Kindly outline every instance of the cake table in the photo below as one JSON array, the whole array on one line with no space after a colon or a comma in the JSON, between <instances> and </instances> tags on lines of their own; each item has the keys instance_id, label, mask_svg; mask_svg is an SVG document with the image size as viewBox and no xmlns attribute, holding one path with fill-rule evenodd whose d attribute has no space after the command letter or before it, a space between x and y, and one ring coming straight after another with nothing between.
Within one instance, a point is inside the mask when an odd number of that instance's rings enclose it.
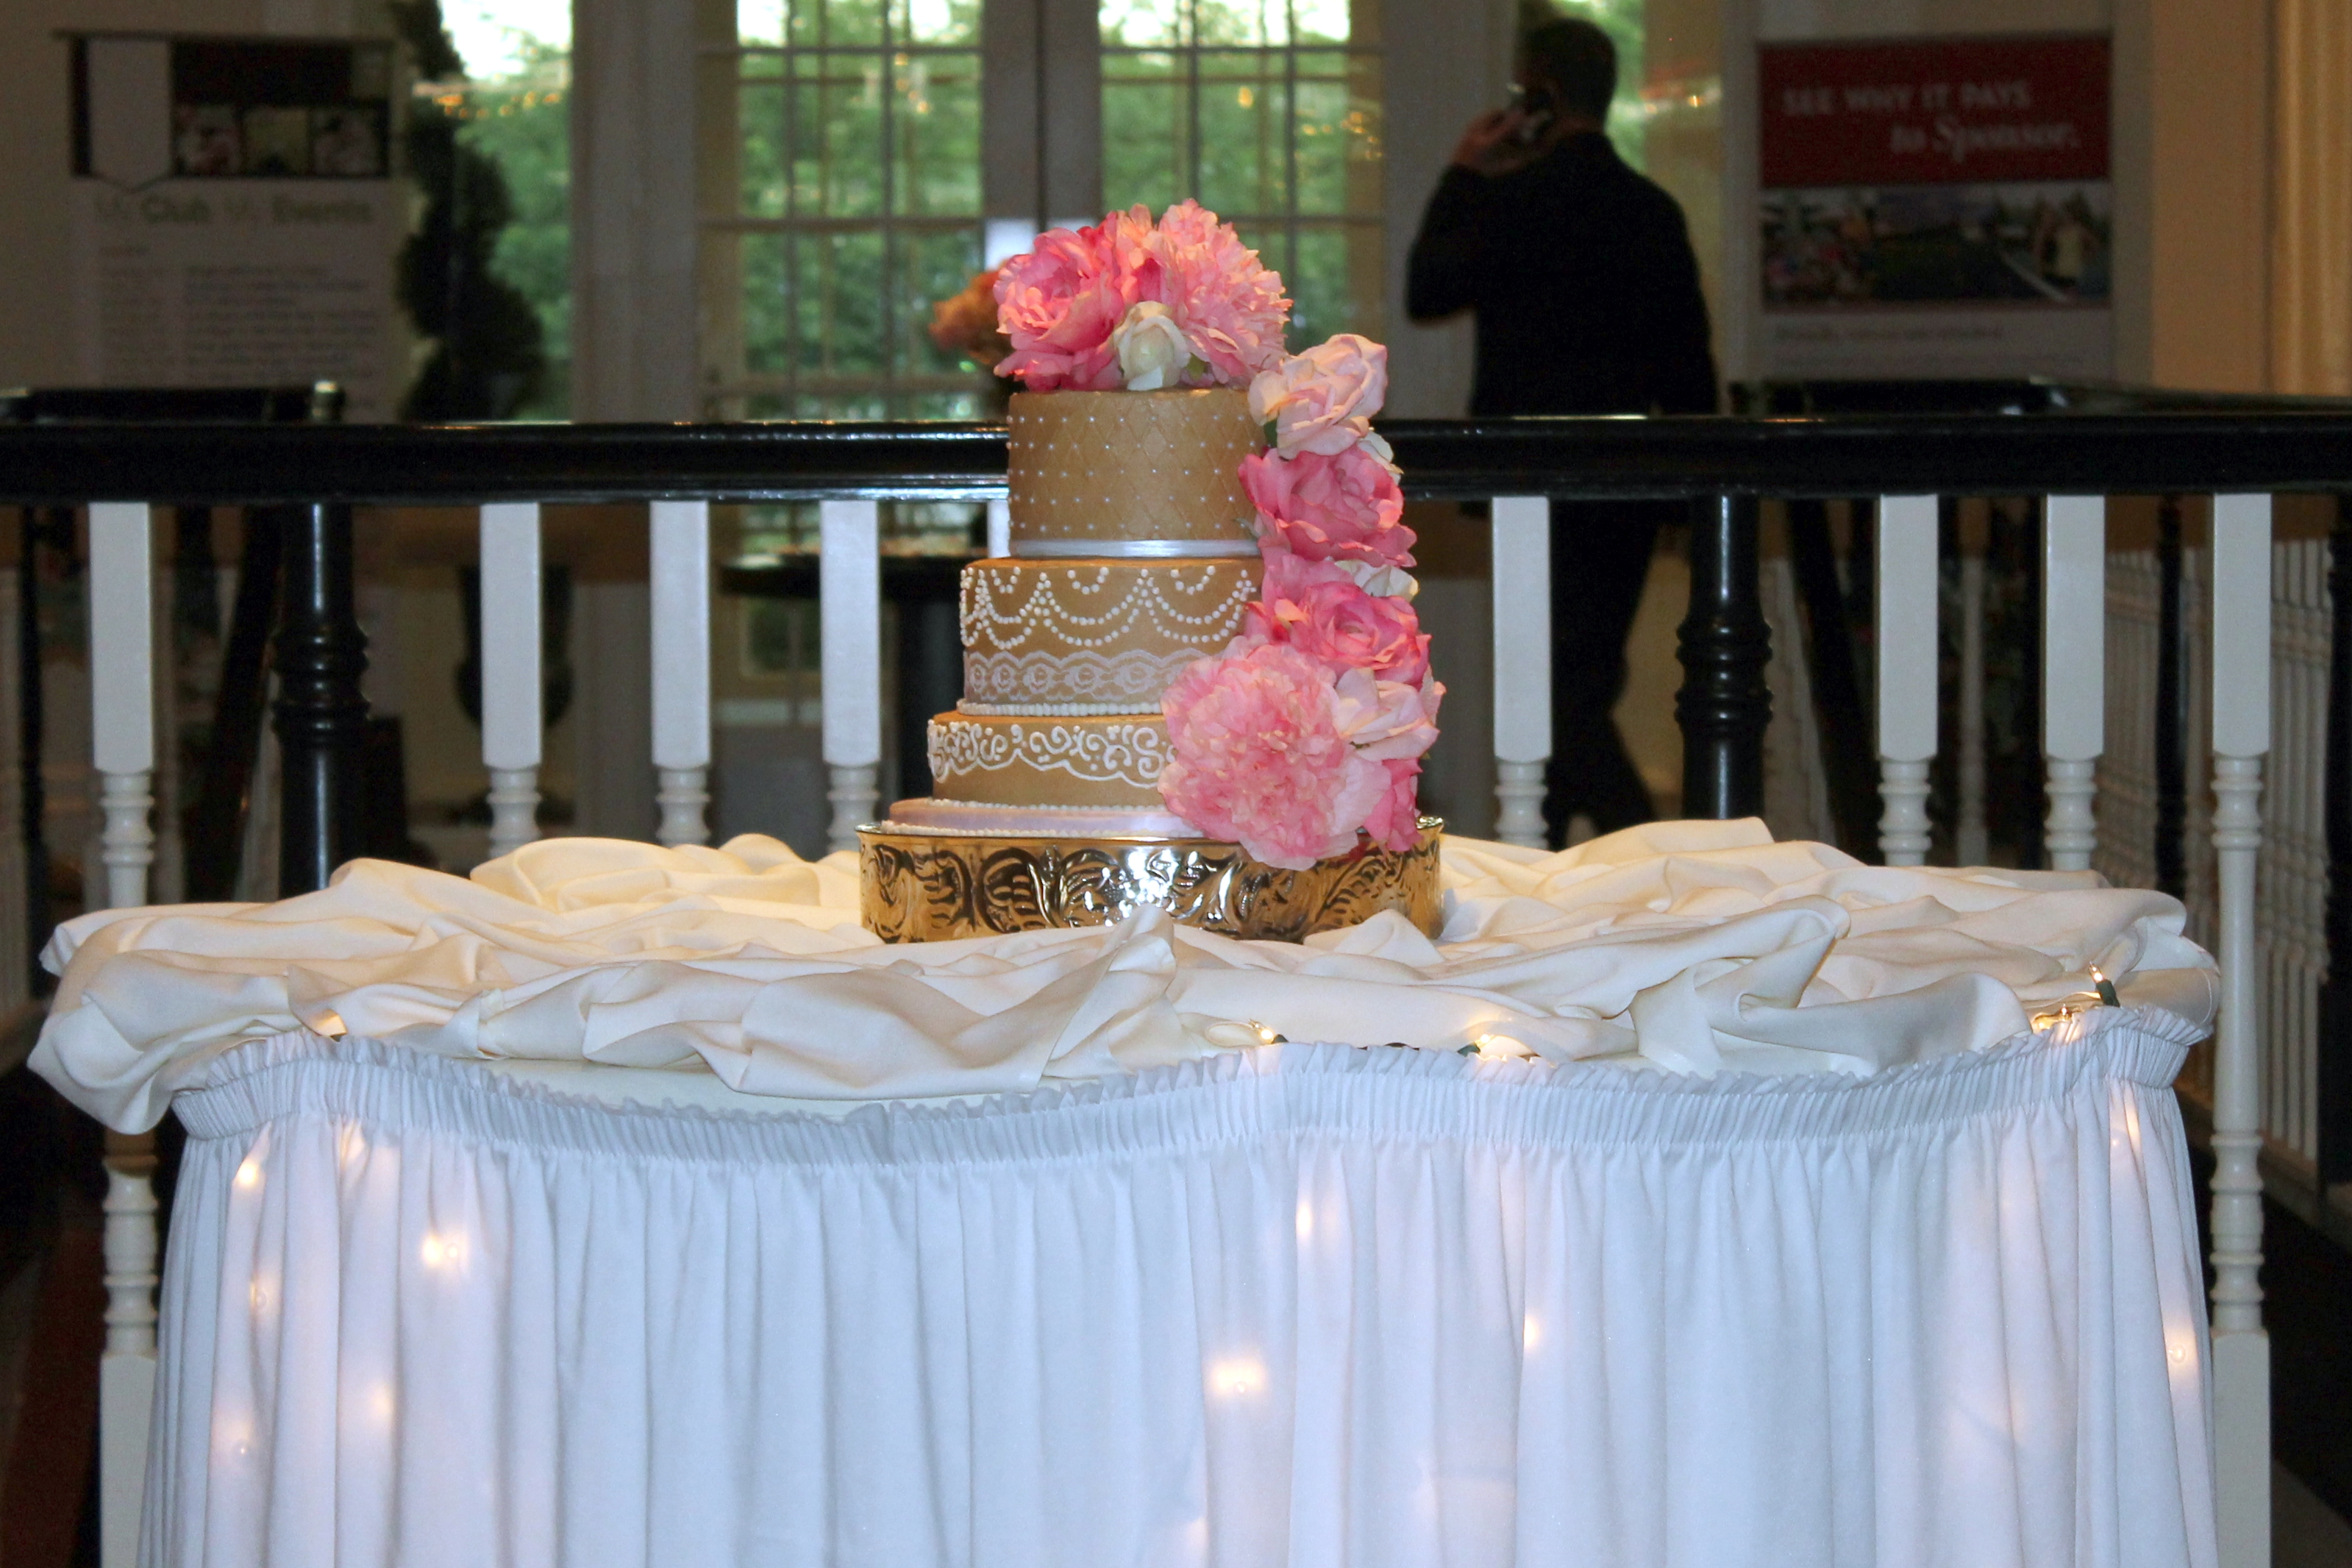
<instances>
[{"instance_id":1,"label":"cake table","mask_svg":"<svg viewBox=\"0 0 2352 1568\"><path fill-rule=\"evenodd\" d=\"M1030 1564L1960 1563L2202 1564L2213 1561L2203 1326L2192 1199L2170 1080L2210 1009L2210 977L2168 900L2075 877L1885 870L1728 825L1675 825L1563 856L1449 844L1447 929L1419 961L1340 938L1281 948L1159 927L877 950L809 912L855 906L851 875L766 852L541 844L465 883L362 865L320 895L247 910L121 911L74 926L40 1068L119 1126L153 1121L166 1094L191 1133L171 1237L143 1556L148 1563ZM1244 996L1286 1008L1280 1043L1231 1046L1202 1008ZM2087 961L2119 977L2124 1006L2063 999ZM1035 1048L967 1020L1050 1016L1068 1026ZM1362 1037L1370 1020L1421 1032L1399 1047Z\"/></svg>"}]
</instances>

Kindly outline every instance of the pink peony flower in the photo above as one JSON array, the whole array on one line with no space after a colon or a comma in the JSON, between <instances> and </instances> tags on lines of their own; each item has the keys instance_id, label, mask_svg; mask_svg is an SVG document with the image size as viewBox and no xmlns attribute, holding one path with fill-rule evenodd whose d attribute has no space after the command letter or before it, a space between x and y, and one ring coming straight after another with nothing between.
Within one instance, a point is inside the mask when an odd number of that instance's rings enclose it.
<instances>
[{"instance_id":1,"label":"pink peony flower","mask_svg":"<svg viewBox=\"0 0 2352 1568\"><path fill-rule=\"evenodd\" d=\"M1265 565L1260 597L1244 610L1244 634L1291 646L1336 671L1366 669L1383 680L1418 686L1428 674L1428 636L1420 632L1416 616L1407 600L1368 595L1342 568L1327 562L1310 562L1269 542L1260 546Z\"/></svg>"},{"instance_id":2,"label":"pink peony flower","mask_svg":"<svg viewBox=\"0 0 2352 1568\"><path fill-rule=\"evenodd\" d=\"M1283 362L1283 332L1290 300L1283 295L1280 275L1262 266L1255 252L1243 245L1233 227L1189 199L1171 206L1161 217L1151 245L1160 265L1161 299L1209 370L1208 383L1238 386Z\"/></svg>"},{"instance_id":3,"label":"pink peony flower","mask_svg":"<svg viewBox=\"0 0 2352 1568\"><path fill-rule=\"evenodd\" d=\"M1307 560L1352 560L1408 568L1415 563L1410 552L1417 535L1402 524L1402 499L1395 470L1357 444L1334 456L1306 450L1286 457L1272 453L1254 454L1242 461L1240 477L1259 513L1261 536L1270 536L1296 554Z\"/></svg>"},{"instance_id":4,"label":"pink peony flower","mask_svg":"<svg viewBox=\"0 0 2352 1568\"><path fill-rule=\"evenodd\" d=\"M1392 759L1381 763L1386 773L1388 786L1363 823L1365 831L1379 847L1400 853L1412 849L1419 842L1417 791L1417 779L1422 770L1418 760Z\"/></svg>"},{"instance_id":5,"label":"pink peony flower","mask_svg":"<svg viewBox=\"0 0 2352 1568\"><path fill-rule=\"evenodd\" d=\"M1298 870L1355 847L1358 826L1394 787L1387 768L1351 748L1334 723L1332 683L1328 673L1294 648L1267 644L1241 655L1195 661L1162 695L1171 752L1158 785L1170 808L1207 833L1239 843L1254 856L1272 865Z\"/></svg>"},{"instance_id":6,"label":"pink peony flower","mask_svg":"<svg viewBox=\"0 0 2352 1568\"><path fill-rule=\"evenodd\" d=\"M1073 231L1055 228L1040 237L1034 250L1003 264L994 287L1000 325L1012 342L1012 353L995 365L997 374L1017 377L1031 390L1116 390L1123 384L1111 336L1134 303L1159 298L1161 266L1148 246L1152 230L1147 210L1139 205L1127 213L1108 215L1102 224Z\"/></svg>"},{"instance_id":7,"label":"pink peony flower","mask_svg":"<svg viewBox=\"0 0 2352 1568\"><path fill-rule=\"evenodd\" d=\"M1335 457L1370 435L1369 419L1383 404L1386 380L1385 348L1356 334L1340 334L1257 375L1249 387L1252 413L1260 421L1276 421L1277 447L1285 453L1306 451Z\"/></svg>"}]
</instances>

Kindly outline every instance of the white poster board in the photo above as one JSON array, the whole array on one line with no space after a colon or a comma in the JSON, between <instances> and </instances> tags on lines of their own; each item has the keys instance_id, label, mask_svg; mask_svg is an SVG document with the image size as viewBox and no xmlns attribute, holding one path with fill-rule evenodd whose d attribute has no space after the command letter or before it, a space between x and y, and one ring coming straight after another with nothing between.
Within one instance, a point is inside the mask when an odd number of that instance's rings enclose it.
<instances>
[{"instance_id":1,"label":"white poster board","mask_svg":"<svg viewBox=\"0 0 2352 1568\"><path fill-rule=\"evenodd\" d=\"M347 419L375 422L394 417L406 372L407 331L394 295L394 263L408 226L406 191L391 178L391 46L379 43L185 39L92 36L75 38L74 165L69 216L75 338L80 379L94 385L259 387L333 381L345 388Z\"/></svg>"},{"instance_id":2,"label":"white poster board","mask_svg":"<svg viewBox=\"0 0 2352 1568\"><path fill-rule=\"evenodd\" d=\"M2105 378L2113 374L2113 198L2109 175L2111 45L2105 34L1772 43L1759 46L1757 58L1759 368L1770 378Z\"/></svg>"}]
</instances>

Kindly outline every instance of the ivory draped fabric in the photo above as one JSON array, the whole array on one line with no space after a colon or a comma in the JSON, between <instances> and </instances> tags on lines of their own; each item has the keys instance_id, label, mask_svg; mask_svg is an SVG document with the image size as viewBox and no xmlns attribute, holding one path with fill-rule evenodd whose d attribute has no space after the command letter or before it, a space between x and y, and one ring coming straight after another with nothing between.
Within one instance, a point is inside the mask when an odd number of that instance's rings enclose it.
<instances>
[{"instance_id":1,"label":"ivory draped fabric","mask_svg":"<svg viewBox=\"0 0 2352 1568\"><path fill-rule=\"evenodd\" d=\"M464 1060L299 1030L212 1054L185 1079L176 1108L190 1131L163 1289L164 1343L142 1556L151 1564L820 1565L824 1568L1580 1564L1701 1568L1764 1563L2166 1568L2214 1562L2195 1216L2171 1080L2199 1026L2160 1011L2104 1008L1981 1050L1856 1076L1701 1076L1318 1044L1240 1050L967 1109L869 1105L843 1117L619 1109L548 1094Z\"/></svg>"},{"instance_id":2,"label":"ivory draped fabric","mask_svg":"<svg viewBox=\"0 0 2352 1568\"><path fill-rule=\"evenodd\" d=\"M1635 828L1556 855L1450 837L1443 847L1446 923L1434 942L1391 915L1297 945L1205 936L1151 911L1119 925L889 948L857 926L855 858L803 863L775 840L740 837L720 850L586 839L541 840L459 879L373 860L345 866L327 890L278 903L107 910L62 927L47 958L63 978L33 1064L86 1110L125 1131L150 1127L211 1058L242 1041L301 1027L377 1038L439 1056L706 1069L737 1092L803 1100L898 1099L1016 1090L1204 1058L1278 1036L1458 1050L1681 1070L1864 1073L1993 1045L2025 1029L2030 1012L2090 988L2095 963L2134 1000L2203 1023L2214 1005L2210 960L2183 938L2178 901L2079 874L1871 868L1817 843L1774 844L1759 823L1685 822Z\"/></svg>"}]
</instances>

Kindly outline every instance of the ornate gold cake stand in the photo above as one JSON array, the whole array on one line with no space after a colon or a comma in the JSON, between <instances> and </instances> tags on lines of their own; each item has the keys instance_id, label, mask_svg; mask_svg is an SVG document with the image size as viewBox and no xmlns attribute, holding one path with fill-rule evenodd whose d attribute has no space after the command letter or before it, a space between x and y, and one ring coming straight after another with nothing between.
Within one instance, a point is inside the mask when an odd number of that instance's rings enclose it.
<instances>
[{"instance_id":1,"label":"ornate gold cake stand","mask_svg":"<svg viewBox=\"0 0 2352 1568\"><path fill-rule=\"evenodd\" d=\"M1297 871L1268 866L1231 843L1204 839L1067 837L929 831L887 823L859 828L864 924L887 942L946 940L1040 929L1089 927L1118 922L1144 906L1157 905L1186 924L1233 937L1294 941L1395 910L1424 932L1434 934L1443 918L1437 860L1443 821L1423 816L1417 847L1401 853L1370 847Z\"/></svg>"}]
</instances>

